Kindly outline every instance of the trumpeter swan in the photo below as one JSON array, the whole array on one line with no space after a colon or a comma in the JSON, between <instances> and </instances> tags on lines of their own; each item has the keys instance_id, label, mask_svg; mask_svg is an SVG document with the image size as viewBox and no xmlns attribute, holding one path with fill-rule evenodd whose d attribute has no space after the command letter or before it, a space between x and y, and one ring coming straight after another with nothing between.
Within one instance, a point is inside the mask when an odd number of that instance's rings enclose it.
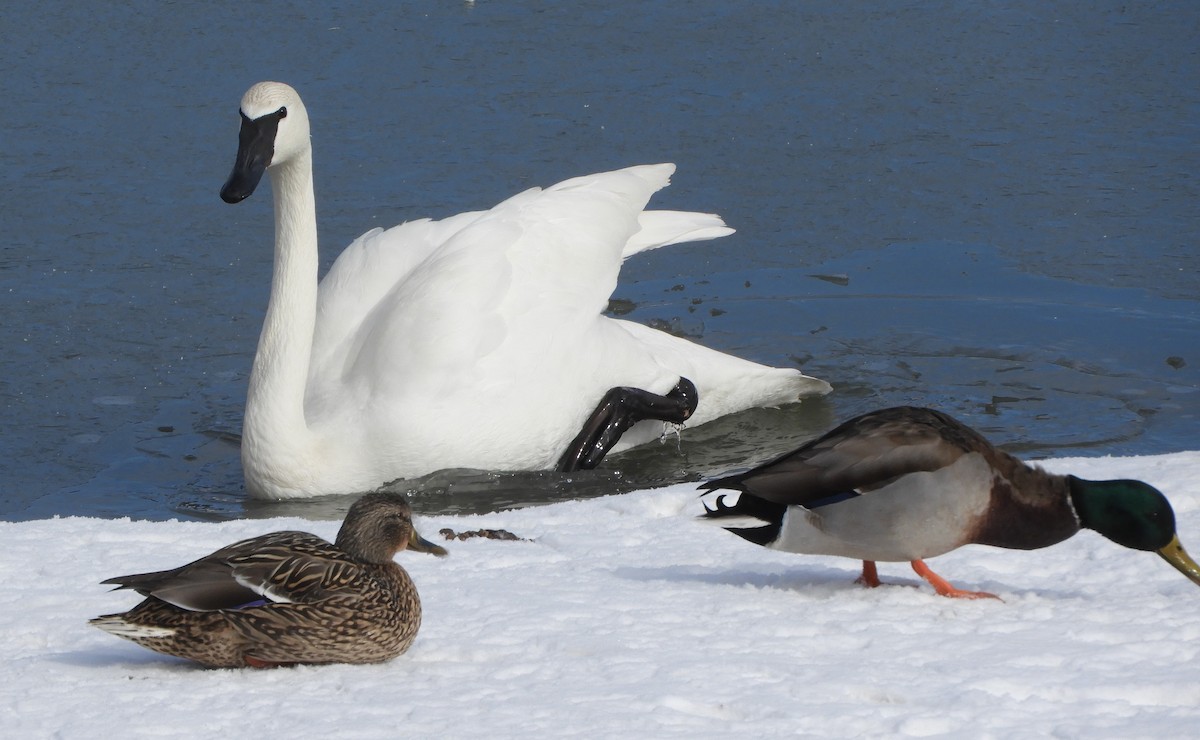
<instances>
[{"instance_id":1,"label":"trumpeter swan","mask_svg":"<svg viewBox=\"0 0 1200 740\"><path fill-rule=\"evenodd\" d=\"M251 496L275 499L370 491L390 481L452 467L509 470L586 467L595 464L619 435L618 450L661 436L662 421L632 422L670 406L658 417L698 424L750 407L781 405L830 390L828 384L791 369L771 368L726 355L642 325L603 316L623 259L645 249L733 233L716 215L643 210L653 193L668 184L673 164L647 165L571 179L546 189L529 189L489 209L369 231L345 249L318 285L318 248L308 115L297 92L283 83L261 82L242 97L239 148L234 168L220 195L231 204L249 197L266 171L274 194L275 246L271 292L248 388L241 447L246 487ZM604 418L611 389L635 389L634 417Z\"/></svg>"}]
</instances>

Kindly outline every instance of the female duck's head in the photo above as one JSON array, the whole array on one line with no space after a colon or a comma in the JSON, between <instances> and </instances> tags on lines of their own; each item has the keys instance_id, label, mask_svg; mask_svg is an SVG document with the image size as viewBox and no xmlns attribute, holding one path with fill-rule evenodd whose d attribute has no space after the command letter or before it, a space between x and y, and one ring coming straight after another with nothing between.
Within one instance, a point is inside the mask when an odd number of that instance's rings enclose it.
<instances>
[{"instance_id":1,"label":"female duck's head","mask_svg":"<svg viewBox=\"0 0 1200 740\"><path fill-rule=\"evenodd\" d=\"M398 492L374 492L362 496L350 508L337 536L336 545L357 561L379 564L390 562L398 551L406 549L442 556L448 554L445 549L423 538L417 531L412 521L412 511L405 497Z\"/></svg>"}]
</instances>

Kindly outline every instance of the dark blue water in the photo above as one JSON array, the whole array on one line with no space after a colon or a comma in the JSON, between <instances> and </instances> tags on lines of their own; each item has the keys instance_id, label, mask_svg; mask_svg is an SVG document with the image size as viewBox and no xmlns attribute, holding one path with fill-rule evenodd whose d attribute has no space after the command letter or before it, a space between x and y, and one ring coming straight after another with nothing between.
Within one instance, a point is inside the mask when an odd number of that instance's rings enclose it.
<instances>
[{"instance_id":1,"label":"dark blue water","mask_svg":"<svg viewBox=\"0 0 1200 740\"><path fill-rule=\"evenodd\" d=\"M313 121L319 218L325 263L367 227L485 207L526 187L639 162L675 161L680 171L656 206L720 212L740 233L715 242L662 249L627 263L617 295L631 319L658 324L760 362L799 365L837 388L829 398L788 409L751 412L612 459L606 469L578 476L447 473L419 483L424 510L512 505L709 475L769 457L851 414L895 403L936 404L1026 456L1154 453L1196 448L1200 397L1200 44L1200 5L1190 2L817 4L788 2L524 2L93 4L16 0L0 19L0 519L69 515L218 518L286 514L334 516L343 502L273 505L245 502L236 442L248 373L268 290L272 235L269 197L229 207L216 197L236 150L237 100L253 81L280 78L301 90Z\"/></svg>"}]
</instances>

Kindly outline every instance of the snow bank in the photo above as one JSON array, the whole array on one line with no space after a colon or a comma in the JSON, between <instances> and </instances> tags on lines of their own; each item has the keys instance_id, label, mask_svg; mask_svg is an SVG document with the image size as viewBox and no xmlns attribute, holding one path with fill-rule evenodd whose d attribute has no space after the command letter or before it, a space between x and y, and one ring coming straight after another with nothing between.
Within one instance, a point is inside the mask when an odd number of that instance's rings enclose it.
<instances>
[{"instance_id":1,"label":"snow bank","mask_svg":"<svg viewBox=\"0 0 1200 740\"><path fill-rule=\"evenodd\" d=\"M7 678L0 687L0 736L83 738L174 734L228 738L273 736L438 737L496 736L611 737L938 736L1179 737L1200 728L1200 590L1153 554L1125 550L1088 531L1050 549L1025 553L972 546L931 561L955 585L996 592L1004 602L941 599L904 564L881 564L882 589L855 586L857 561L768 552L695 518L700 510L693 485L479 516L420 518L417 526L433 539L441 529L506 528L530 541L450 541L447 560L403 552L399 558L421 588L426 623L410 653L382 666L301 667L268 671L204 669L139 648L86 626L87 618L133 606L137 596L96 585L108 576L175 566L240 538L278 529L302 528L332 539L339 523L286 519L207 523L115 521L77 518L1 524L0 666ZM1200 451L1153 457L1056 460L1045 467L1092 478L1139 477L1163 489L1176 507L1182 542L1200 556Z\"/></svg>"}]
</instances>

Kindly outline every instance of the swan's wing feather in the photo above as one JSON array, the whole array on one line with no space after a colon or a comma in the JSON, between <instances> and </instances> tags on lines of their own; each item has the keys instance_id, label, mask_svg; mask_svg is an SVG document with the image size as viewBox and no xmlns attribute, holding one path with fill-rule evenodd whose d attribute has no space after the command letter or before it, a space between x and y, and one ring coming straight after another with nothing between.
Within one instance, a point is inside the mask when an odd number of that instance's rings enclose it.
<instances>
[{"instance_id":1,"label":"swan's wing feather","mask_svg":"<svg viewBox=\"0 0 1200 740\"><path fill-rule=\"evenodd\" d=\"M654 193L668 185L676 167L672 164L642 165L570 179L544 190L536 197L521 201L507 214L522 224L521 237L508 248L508 257L513 267L514 298L528 303L511 306L514 312L530 311L534 302L554 311L580 311L592 316L604 311L617 283L621 262L633 254L666 245L724 236L734 232L715 215L677 211L645 211L645 207Z\"/></svg>"},{"instance_id":2,"label":"swan's wing feather","mask_svg":"<svg viewBox=\"0 0 1200 740\"><path fill-rule=\"evenodd\" d=\"M310 379L369 378L375 393L382 389L374 383L396 381L398 391L416 393L421 380L411 375L421 371L430 382L445 380L447 372L463 370L505 341L510 325L534 314L561 317L569 327L572 315L593 319L603 311L616 282L624 255L668 243L729 233L716 217L682 213L642 214L651 194L668 183L674 165L648 165L570 179L548 188L525 190L487 211L464 214L441 221L419 221L363 236L340 257L322 283ZM420 356L419 368L407 359Z\"/></svg>"},{"instance_id":3,"label":"swan's wing feather","mask_svg":"<svg viewBox=\"0 0 1200 740\"><path fill-rule=\"evenodd\" d=\"M652 194L667 184L674 166L662 165L631 168L570 179L546 189L537 196L495 214L519 225L519 237L507 248L507 258L512 267L513 289L505 311L514 317L534 311L582 311L594 316L603 311L616 284L626 244L639 230L638 218Z\"/></svg>"},{"instance_id":4,"label":"swan's wing feather","mask_svg":"<svg viewBox=\"0 0 1200 740\"><path fill-rule=\"evenodd\" d=\"M662 216L646 216L645 230L640 235L639 216L651 194L667 184L674 165L653 165L573 178L545 189L531 188L509 198L489 210L464 213L441 220L424 219L365 233L343 251L322 281L319 290L317 323L314 338L314 357L341 345L349 334L355 333L369 314L377 313L381 302L409 279L418 279L425 285L453 284L472 271L495 278L493 256L506 255L518 273L527 272L526 281L541 287L558 285L564 276L579 276L572 282L591 281L603 267L604 300L612 292L622 256L665 244L727 233L715 217L698 214L672 213ZM448 265L441 257L462 253L462 269L442 277L435 273ZM433 295L426 291L409 299Z\"/></svg>"},{"instance_id":5,"label":"swan's wing feather","mask_svg":"<svg viewBox=\"0 0 1200 740\"><path fill-rule=\"evenodd\" d=\"M363 321L396 286L402 283L450 238L479 217L480 212L468 212L438 221L423 219L404 223L389 229L373 229L360 236L340 254L321 281L318 291L316 323L314 329L313 359L322 365L329 356L344 350L344 342L357 332Z\"/></svg>"},{"instance_id":6,"label":"swan's wing feather","mask_svg":"<svg viewBox=\"0 0 1200 740\"><path fill-rule=\"evenodd\" d=\"M456 398L460 413L467 399L494 399L497 366L503 368L500 378L527 377L547 351L556 358L562 347L579 345L601 320L625 256L666 244L725 235L731 231L715 215L643 211L652 194L668 184L674 165L648 165L574 178L545 189L528 189L490 209L438 221L415 222L362 237L334 266L322 284L306 409L314 416L345 413L348 399L389 399L390 408L437 408L437 398ZM625 336L628 361L598 358L608 369L653 368L651 380L623 379L619 382L664 392L688 371L654 366L653 350ZM735 363L740 371L759 367L696 347L691 365ZM554 372L570 370L576 363L560 358ZM784 387L802 375L794 371L785 372ZM498 351L500 359L490 364L481 360ZM640 327L638 337L660 334ZM802 394L798 389L780 403L792 401ZM388 256L393 249L405 252L405 258ZM710 403L705 408L716 411L722 405Z\"/></svg>"},{"instance_id":7,"label":"swan's wing feather","mask_svg":"<svg viewBox=\"0 0 1200 740\"><path fill-rule=\"evenodd\" d=\"M758 364L634 322L613 319L609 324L630 336L639 350L655 358L656 363L670 374L686 377L695 384L699 392L700 403L688 423L696 426L726 414L753 407L769 407L793 403L802 397L827 393L831 388L825 381L810 377L793 368L777 368ZM614 340L610 344L620 344Z\"/></svg>"},{"instance_id":8,"label":"swan's wing feather","mask_svg":"<svg viewBox=\"0 0 1200 740\"><path fill-rule=\"evenodd\" d=\"M718 215L692 212L659 210L641 212L638 219L639 229L627 242L621 257L626 258L634 254L656 248L680 243L718 238L732 234L735 230L727 226Z\"/></svg>"}]
</instances>

